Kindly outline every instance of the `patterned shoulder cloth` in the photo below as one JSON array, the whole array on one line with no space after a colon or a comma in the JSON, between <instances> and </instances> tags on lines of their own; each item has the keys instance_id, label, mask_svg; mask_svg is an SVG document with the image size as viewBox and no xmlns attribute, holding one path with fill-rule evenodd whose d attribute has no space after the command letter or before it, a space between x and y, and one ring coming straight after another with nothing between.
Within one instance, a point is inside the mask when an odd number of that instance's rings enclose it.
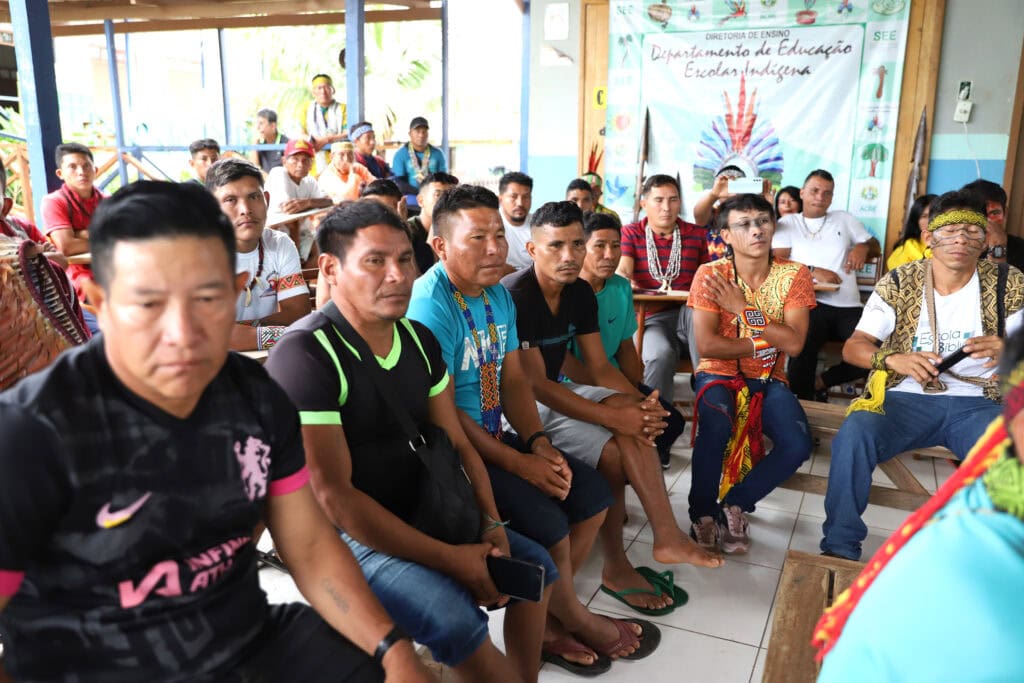
<instances>
[{"instance_id":1,"label":"patterned shoulder cloth","mask_svg":"<svg viewBox=\"0 0 1024 683\"><path fill-rule=\"evenodd\" d=\"M884 368L884 356L894 353L910 353L913 349L913 343L922 311L922 301L931 264L930 258L907 263L889 272L877 283L875 291L881 299L894 309L896 316L895 329L883 343L873 359L873 369L868 377L864 394L850 405L848 413L863 409L881 414L885 390L901 383L906 376ZM985 336L1005 335L1005 318L1024 308L1024 275L1014 267L982 260L977 265L981 293L982 329ZM997 378L993 376L982 383L984 395L994 402L1000 402L1001 394Z\"/></svg>"}]
</instances>

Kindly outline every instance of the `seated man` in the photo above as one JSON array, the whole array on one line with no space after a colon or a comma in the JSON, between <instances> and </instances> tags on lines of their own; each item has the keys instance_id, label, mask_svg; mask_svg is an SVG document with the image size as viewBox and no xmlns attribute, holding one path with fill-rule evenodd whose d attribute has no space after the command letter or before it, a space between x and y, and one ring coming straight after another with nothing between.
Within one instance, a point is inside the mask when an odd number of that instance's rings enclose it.
<instances>
[{"instance_id":1,"label":"seated man","mask_svg":"<svg viewBox=\"0 0 1024 683\"><path fill-rule=\"evenodd\" d=\"M842 601L837 600L820 620L814 636L824 658L819 682L906 680L936 681L958 678L980 681L1018 681L1024 679L1024 663L1018 655L1022 641L1018 617L1024 609L1024 592L1018 590L1024 578L1024 525L1019 484L1024 478L1024 336L1019 333L1008 339L1000 370L1004 399L1002 415L990 424L965 461L929 501L909 518L883 545ZM958 633L955 647L935 647L948 639L953 619Z\"/></svg>"},{"instance_id":2,"label":"seated man","mask_svg":"<svg viewBox=\"0 0 1024 683\"><path fill-rule=\"evenodd\" d=\"M671 176L658 174L647 178L642 189L642 206L646 215L640 222L627 225L622 230L622 257L617 271L638 289L658 289L689 290L696 268L708 260L706 229L683 221L679 217L681 195L677 181ZM647 307L642 354L645 384L657 390L660 396L671 402L674 396L674 378L684 342L695 370L700 362L694 335L692 309L671 304L652 304Z\"/></svg>"},{"instance_id":3,"label":"seated man","mask_svg":"<svg viewBox=\"0 0 1024 683\"><path fill-rule=\"evenodd\" d=\"M802 351L789 361L788 376L792 391L801 399L827 401L827 388L863 378L864 371L843 361L817 374L818 354L829 339L844 341L851 336L863 309L855 275L871 252L878 253L878 243L858 219L844 211L830 210L835 182L829 171L818 169L808 175L801 191L804 211L780 218L772 245L776 256L807 265L815 282L838 285L834 291L817 292L818 305L811 310L807 338Z\"/></svg>"},{"instance_id":4,"label":"seated man","mask_svg":"<svg viewBox=\"0 0 1024 683\"><path fill-rule=\"evenodd\" d=\"M311 82L313 99L307 107L302 129L305 141L309 143L316 152L316 164L319 171L326 168L329 162L326 151L334 143L345 139L347 122L347 105L334 99L336 93L332 79L329 75L321 73L314 76Z\"/></svg>"},{"instance_id":5,"label":"seated man","mask_svg":"<svg viewBox=\"0 0 1024 683\"><path fill-rule=\"evenodd\" d=\"M320 173L317 181L322 192L329 197L336 204L349 200L354 200L359 198L361 190L374 179L372 175L365 167L355 161L354 145L349 141L334 142L330 147L331 157L331 164Z\"/></svg>"},{"instance_id":6,"label":"seated man","mask_svg":"<svg viewBox=\"0 0 1024 683\"><path fill-rule=\"evenodd\" d=\"M194 172L196 176L191 180L201 185L205 185L207 171L220 157L220 147L216 140L210 139L200 139L192 142L189 146L190 159L189 160L189 165Z\"/></svg>"},{"instance_id":7,"label":"seated man","mask_svg":"<svg viewBox=\"0 0 1024 683\"><path fill-rule=\"evenodd\" d=\"M379 179L387 179L394 176L384 158L376 155L376 139L372 124L366 121L362 121L353 125L349 133L349 139L354 143L356 154L356 161L368 169L373 176Z\"/></svg>"},{"instance_id":8,"label":"seated man","mask_svg":"<svg viewBox=\"0 0 1024 683\"><path fill-rule=\"evenodd\" d=\"M140 181L119 191L99 208L90 232L96 282L86 282L104 332L0 396L0 626L5 644L3 666L15 680L143 681L272 680L334 681L429 680L411 645L371 593L352 556L319 509L309 485L298 416L284 392L252 361L228 352L235 298L245 279L233 275L234 234L213 197L195 184ZM270 606L259 584L253 529L265 521L311 608L297 603Z\"/></svg>"},{"instance_id":9,"label":"seated man","mask_svg":"<svg viewBox=\"0 0 1024 683\"><path fill-rule=\"evenodd\" d=\"M987 221L982 203L973 194L960 191L943 194L931 204L928 228L922 237L934 256L898 267L880 279L851 338L844 344L843 357L854 366L873 369L863 398L855 402L831 445L832 450L821 551L850 559L859 559L867 529L860 517L866 509L874 466L914 448L944 446L961 460L999 412L1000 390L994 370L1002 351L1002 336L1020 327L1024 305L1024 276L1015 268L979 259L985 243ZM940 374L935 365L961 348L970 355Z\"/></svg>"},{"instance_id":10,"label":"seated man","mask_svg":"<svg viewBox=\"0 0 1024 683\"><path fill-rule=\"evenodd\" d=\"M620 219L618 213L601 204L600 200L603 194L603 179L598 173L591 171L582 175L581 179L585 181L590 185L595 206L594 211L598 213L603 213L613 215L616 219Z\"/></svg>"},{"instance_id":11,"label":"seated man","mask_svg":"<svg viewBox=\"0 0 1024 683\"><path fill-rule=\"evenodd\" d=\"M429 125L427 119L420 115L411 120L409 130L410 142L396 151L391 164L396 182L405 194L416 196L424 179L431 174L448 172L447 161L441 149L429 144Z\"/></svg>"},{"instance_id":12,"label":"seated man","mask_svg":"<svg viewBox=\"0 0 1024 683\"><path fill-rule=\"evenodd\" d=\"M1001 186L988 180L978 179L966 185L961 189L975 194L985 203L987 222L986 247L982 257L998 262L1005 262L1019 269L1024 269L1024 238L1017 235L1008 235L1006 226L1007 193Z\"/></svg>"},{"instance_id":13,"label":"seated man","mask_svg":"<svg viewBox=\"0 0 1024 683\"><path fill-rule=\"evenodd\" d=\"M464 186L444 194L434 208L437 233L433 241L442 259L414 285L410 314L435 332L443 355L454 379L455 398L462 427L486 463L500 514L511 521L509 527L541 543L550 553L563 579L554 585L543 657L580 674L594 675L609 667L608 657L640 658L652 652L658 641L653 624L620 624L586 610L575 594L572 578L590 551L611 500L607 484L593 468L554 449L543 430L530 385L522 370L516 323L516 309L508 292L498 284L507 249L498 212L498 198L486 188ZM502 417L518 434L529 435L525 440L502 430Z\"/></svg>"},{"instance_id":14,"label":"seated man","mask_svg":"<svg viewBox=\"0 0 1024 683\"><path fill-rule=\"evenodd\" d=\"M285 327L310 312L309 291L303 276L297 250L290 238L283 233L265 228L267 212L267 194L263 189L263 178L258 168L249 162L234 158L226 158L213 165L207 173L206 187L215 197L234 228L238 253L235 264L236 274L247 273L248 277L236 301L235 326L232 332L231 345L232 350L268 350L284 332Z\"/></svg>"},{"instance_id":15,"label":"seated man","mask_svg":"<svg viewBox=\"0 0 1024 683\"><path fill-rule=\"evenodd\" d=\"M539 603L522 601L511 604L505 618L507 659L488 638L488 617L477 605L505 604L488 573L487 555L508 555L546 566L546 582L555 582L559 575L544 548L506 528L499 520L486 470L459 424L446 366L437 343L427 328L404 318L416 272L408 233L402 219L376 202L360 201L339 207L324 220L319 230L321 278L331 282L331 303L293 326L276 347L266 367L299 408L313 488L324 511L355 554L370 585L397 624L430 649L435 660L453 667L461 680L536 681L543 625L550 589ZM421 434L429 434L428 424L446 433L473 487L482 520L478 542L458 545L439 540L414 527L420 477L431 476L409 444L401 423L378 389L374 372L393 382L402 403ZM374 358L360 358L356 346L372 351ZM349 325L341 328L331 319L339 313ZM366 363L379 363L380 373Z\"/></svg>"},{"instance_id":16,"label":"seated man","mask_svg":"<svg viewBox=\"0 0 1024 683\"><path fill-rule=\"evenodd\" d=\"M522 365L534 392L541 421L554 447L603 473L615 496L600 532L604 557L602 577L604 591L642 613L662 614L673 602L674 587L668 587L668 595L632 566L624 551L622 534L625 515L625 483L632 485L649 519L654 537L653 558L664 564L689 563L713 568L721 565L721 557L698 547L674 520L653 440L665 426L656 391L646 398L609 362L602 346L595 296L590 286L577 278L586 251L580 210L570 202L550 202L533 215L531 241L526 244L535 266L507 276L502 281L515 300ZM569 341L575 341L581 349L584 363L596 385L585 385L559 381Z\"/></svg>"},{"instance_id":17,"label":"seated man","mask_svg":"<svg viewBox=\"0 0 1024 683\"><path fill-rule=\"evenodd\" d=\"M584 213L583 230L587 239L585 256L579 277L589 283L596 296L602 346L609 362L647 397L654 391L642 383L642 369L633 339L637 326L633 305L633 297L629 282L615 272L621 257L621 225L614 214ZM675 407L663 398L659 398L660 405L667 413L665 430L654 440L663 468L669 465L672 445L685 429L685 419ZM594 383L582 361L582 350L574 340L570 343L563 370L565 375L581 383Z\"/></svg>"},{"instance_id":18,"label":"seated man","mask_svg":"<svg viewBox=\"0 0 1024 683\"><path fill-rule=\"evenodd\" d=\"M257 137L254 144L266 144L285 145L289 141L288 137L279 132L277 124L278 119L277 114L274 110L263 108L257 114L256 125ZM273 168L282 166L283 150L259 150L250 153L250 160L259 167L267 175Z\"/></svg>"},{"instance_id":19,"label":"seated man","mask_svg":"<svg viewBox=\"0 0 1024 683\"><path fill-rule=\"evenodd\" d=\"M425 273L436 262L437 257L431 245L433 235L432 231L433 223L432 211L437 201L444 192L457 186L459 182L458 177L442 172L428 174L420 184L417 202L420 207L420 213L408 221L417 263L421 274Z\"/></svg>"},{"instance_id":20,"label":"seated man","mask_svg":"<svg viewBox=\"0 0 1024 683\"><path fill-rule=\"evenodd\" d=\"M363 188L360 194L360 198L368 198L382 204L401 216L404 220L406 218L407 210L403 195L399 187L394 181L385 179L378 179L372 181Z\"/></svg>"},{"instance_id":21,"label":"seated man","mask_svg":"<svg viewBox=\"0 0 1024 683\"><path fill-rule=\"evenodd\" d=\"M270 218L271 223L280 223L286 220L288 215L331 206L332 200L320 188L315 179L309 175L313 160L313 148L305 139L290 140L286 146L281 167L272 169L267 178L266 190L269 194ZM301 219L298 225L298 239L296 245L299 251L301 261L309 267L315 267L317 254L315 247L313 220L307 217Z\"/></svg>"},{"instance_id":22,"label":"seated man","mask_svg":"<svg viewBox=\"0 0 1024 683\"><path fill-rule=\"evenodd\" d=\"M720 548L727 553L746 553L750 543L746 513L753 511L756 503L787 479L810 457L812 445L805 413L786 383L784 371L786 357L799 353L806 335L810 310L815 304L812 280L806 266L771 256L771 245L774 222L772 205L761 195L739 194L725 200L720 207L717 224L722 238L731 248L732 255L701 266L695 276L687 306L694 308L694 321L701 362L697 368L696 435L692 459L692 480L688 503L693 537L705 548ZM746 443L736 436L757 423L773 444L773 449L765 456L760 432L755 426ZM760 405L754 402L756 393L761 395Z\"/></svg>"},{"instance_id":23,"label":"seated man","mask_svg":"<svg viewBox=\"0 0 1024 683\"><path fill-rule=\"evenodd\" d=\"M565 199L574 203L585 213L594 211L595 205L593 192L590 185L587 181L578 178L571 181L567 187Z\"/></svg>"},{"instance_id":24,"label":"seated man","mask_svg":"<svg viewBox=\"0 0 1024 683\"><path fill-rule=\"evenodd\" d=\"M530 238L530 211L532 200L533 179L524 173L516 172L507 172L499 181L500 214L505 230L505 237L508 244L508 273L530 267L532 263L526 249L526 244Z\"/></svg>"},{"instance_id":25,"label":"seated man","mask_svg":"<svg viewBox=\"0 0 1024 683\"><path fill-rule=\"evenodd\" d=\"M79 143L66 143L56 146L55 153L57 167L56 176L64 181L59 189L46 195L41 202L41 213L45 234L65 257L89 252L88 228L93 214L104 195L94 184L96 172L92 153L89 148ZM92 271L88 265L69 265L67 272L81 301L85 302L85 294L81 281L91 279Z\"/></svg>"}]
</instances>

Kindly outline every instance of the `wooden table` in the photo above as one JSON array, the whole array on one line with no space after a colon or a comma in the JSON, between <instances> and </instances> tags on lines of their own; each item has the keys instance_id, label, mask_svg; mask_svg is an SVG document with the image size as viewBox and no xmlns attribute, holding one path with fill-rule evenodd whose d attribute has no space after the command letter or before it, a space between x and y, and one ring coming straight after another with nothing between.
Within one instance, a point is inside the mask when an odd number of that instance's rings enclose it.
<instances>
[{"instance_id":1,"label":"wooden table","mask_svg":"<svg viewBox=\"0 0 1024 683\"><path fill-rule=\"evenodd\" d=\"M266 225L267 228L276 229L289 234L298 249L300 245L299 229L303 219L317 217L326 213L332 210L335 206L329 206L312 209L294 214L273 214L269 216Z\"/></svg>"},{"instance_id":2,"label":"wooden table","mask_svg":"<svg viewBox=\"0 0 1024 683\"><path fill-rule=\"evenodd\" d=\"M268 350L253 350L251 351L239 351L238 353L249 358L256 360L261 364L265 363L268 356Z\"/></svg>"},{"instance_id":3,"label":"wooden table","mask_svg":"<svg viewBox=\"0 0 1024 683\"><path fill-rule=\"evenodd\" d=\"M69 265L91 265L91 253L88 252L66 257Z\"/></svg>"},{"instance_id":4,"label":"wooden table","mask_svg":"<svg viewBox=\"0 0 1024 683\"><path fill-rule=\"evenodd\" d=\"M814 659L815 651L811 643L814 628L825 608L831 605L841 592L851 585L865 565L860 562L811 554L790 550L787 555L775 601L775 614L766 659L763 683L810 683L816 679L820 668Z\"/></svg>"},{"instance_id":5,"label":"wooden table","mask_svg":"<svg viewBox=\"0 0 1024 683\"><path fill-rule=\"evenodd\" d=\"M685 305L688 299L689 292L684 290L672 290L664 294L654 294L640 290L633 293L634 306L637 322L637 339L636 344L638 356L642 359L643 340L647 311L650 304L656 303L678 305Z\"/></svg>"}]
</instances>

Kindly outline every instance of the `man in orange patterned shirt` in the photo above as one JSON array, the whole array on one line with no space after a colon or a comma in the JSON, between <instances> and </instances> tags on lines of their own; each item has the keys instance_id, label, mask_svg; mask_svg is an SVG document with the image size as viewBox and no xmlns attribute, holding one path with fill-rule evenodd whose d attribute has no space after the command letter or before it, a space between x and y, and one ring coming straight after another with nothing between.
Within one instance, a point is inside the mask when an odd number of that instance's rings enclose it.
<instances>
[{"instance_id":1,"label":"man in orange patterned shirt","mask_svg":"<svg viewBox=\"0 0 1024 683\"><path fill-rule=\"evenodd\" d=\"M785 359L801 352L807 333L810 309L816 305L812 279L806 266L771 256L771 243L775 226L772 205L759 195L745 194L729 198L721 205L717 226L730 251L726 257L701 266L695 274L687 305L693 308L696 339L701 362L697 368L697 419L689 508L694 538L705 548L720 547L725 553L740 553L749 550L747 513L809 457L812 445L804 412L786 382ZM761 428L774 444L773 451L764 456Z\"/></svg>"}]
</instances>

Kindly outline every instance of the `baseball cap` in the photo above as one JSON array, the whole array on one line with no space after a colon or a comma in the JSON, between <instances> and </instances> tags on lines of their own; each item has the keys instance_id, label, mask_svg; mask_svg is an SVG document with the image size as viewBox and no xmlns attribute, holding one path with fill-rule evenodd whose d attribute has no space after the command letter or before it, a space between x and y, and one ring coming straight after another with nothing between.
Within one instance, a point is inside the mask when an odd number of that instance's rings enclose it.
<instances>
[{"instance_id":1,"label":"baseball cap","mask_svg":"<svg viewBox=\"0 0 1024 683\"><path fill-rule=\"evenodd\" d=\"M410 121L409 130L412 130L421 127L429 128L429 124L426 118L421 116L417 116Z\"/></svg>"},{"instance_id":2,"label":"baseball cap","mask_svg":"<svg viewBox=\"0 0 1024 683\"><path fill-rule=\"evenodd\" d=\"M311 157L316 155L312 146L306 139L292 139L287 144L284 151L284 156L287 157L297 153L302 153Z\"/></svg>"}]
</instances>

